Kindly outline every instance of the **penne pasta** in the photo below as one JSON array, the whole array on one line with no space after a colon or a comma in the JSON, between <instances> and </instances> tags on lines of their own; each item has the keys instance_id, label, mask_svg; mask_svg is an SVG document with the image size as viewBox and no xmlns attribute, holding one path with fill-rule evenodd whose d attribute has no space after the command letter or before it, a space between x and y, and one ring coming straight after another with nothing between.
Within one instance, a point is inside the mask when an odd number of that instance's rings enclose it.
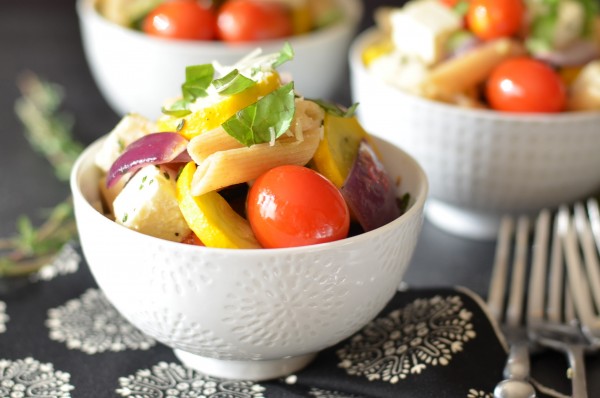
<instances>
[{"instance_id":1,"label":"penne pasta","mask_svg":"<svg viewBox=\"0 0 600 398\"><path fill-rule=\"evenodd\" d=\"M504 60L515 56L525 54L526 50L522 44L515 40L506 38L502 38L484 44L458 57L446 61L431 70L422 83L422 91L425 96L432 99L441 100L453 97L457 93L464 92L484 81L489 75L495 66Z\"/></svg>"},{"instance_id":2,"label":"penne pasta","mask_svg":"<svg viewBox=\"0 0 600 398\"><path fill-rule=\"evenodd\" d=\"M215 152L244 147L241 143L227 133L221 126L196 136L189 141L187 149L190 156L195 163L199 164L209 156Z\"/></svg>"},{"instance_id":3,"label":"penne pasta","mask_svg":"<svg viewBox=\"0 0 600 398\"><path fill-rule=\"evenodd\" d=\"M322 127L303 132L303 140L299 141L294 137L285 136L277 140L273 146L268 143L258 144L252 146L232 149L216 152L208 156L199 164L192 181L191 192L194 196L197 196L232 185L253 180L271 168L287 164L306 165L313 156L320 142L321 132Z\"/></svg>"}]
</instances>

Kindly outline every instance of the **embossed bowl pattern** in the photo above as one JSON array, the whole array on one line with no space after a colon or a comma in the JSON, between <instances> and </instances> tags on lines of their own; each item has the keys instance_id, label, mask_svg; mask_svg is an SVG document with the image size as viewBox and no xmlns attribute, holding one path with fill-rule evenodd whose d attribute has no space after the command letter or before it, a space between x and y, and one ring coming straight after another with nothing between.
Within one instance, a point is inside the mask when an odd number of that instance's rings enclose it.
<instances>
[{"instance_id":1,"label":"embossed bowl pattern","mask_svg":"<svg viewBox=\"0 0 600 398\"><path fill-rule=\"evenodd\" d=\"M360 35L352 45L349 57L351 72L351 89L353 100L360 103L357 112L363 126L371 133L382 137L400 146L417 159L425 170L430 181L430 202L426 213L436 224L458 233L476 237L495 236L497 230L495 222L502 213L534 212L544 207L555 207L563 203L568 203L598 191L600 184L600 112L567 113L548 115L509 114L485 110L471 110L436 102L405 93L385 83L368 72L361 60L362 50L376 39L379 33L372 28ZM441 204L447 211L431 212Z\"/></svg>"},{"instance_id":2,"label":"embossed bowl pattern","mask_svg":"<svg viewBox=\"0 0 600 398\"><path fill-rule=\"evenodd\" d=\"M383 140L376 139L387 168L394 178L401 178L399 193L409 192L412 198L410 207L404 215L381 228L350 238L330 243L298 248L250 250L216 249L180 244L143 235L113 222L98 211L98 171L92 162L101 140L90 146L81 156L73 169L71 181L76 217L83 253L98 284L117 309L139 329L175 350L181 360L212 375L237 378L243 370L232 370L232 364L243 366L244 377L267 378L304 366L316 352L336 343L353 334L375 317L396 291L408 266L420 233L428 187L426 176L418 164L407 154ZM286 368L280 361L301 357L300 364ZM267 363L278 368L277 372L253 369Z\"/></svg>"},{"instance_id":3,"label":"embossed bowl pattern","mask_svg":"<svg viewBox=\"0 0 600 398\"><path fill-rule=\"evenodd\" d=\"M286 41L291 44L296 54L295 59L279 68L282 73L288 73L292 75L297 87L302 89L301 95L311 98L332 98L341 87L347 65L347 50L358 28L363 11L363 3L359 0L335 0L345 15L343 21L313 32L284 39L249 43L237 43L233 45L217 41L169 40L155 37L112 23L99 14L95 7L97 0L77 0L77 9L83 46L91 72L100 91L112 109L120 115L135 112L153 119L160 116L163 101L180 95L179 88L185 77L185 66L206 63L216 60L225 65L233 64L259 47L266 53L280 51Z\"/></svg>"}]
</instances>

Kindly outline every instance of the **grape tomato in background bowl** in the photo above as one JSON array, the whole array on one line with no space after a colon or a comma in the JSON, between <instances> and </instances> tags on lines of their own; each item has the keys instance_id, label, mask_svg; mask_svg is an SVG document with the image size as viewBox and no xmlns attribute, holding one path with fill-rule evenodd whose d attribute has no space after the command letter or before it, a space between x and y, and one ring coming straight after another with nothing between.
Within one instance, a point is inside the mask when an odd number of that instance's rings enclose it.
<instances>
[{"instance_id":1,"label":"grape tomato in background bowl","mask_svg":"<svg viewBox=\"0 0 600 398\"><path fill-rule=\"evenodd\" d=\"M184 24L193 36L214 37L209 40L179 39L150 35L130 27L131 19L124 17L120 24L117 16L112 21L103 16L98 10L100 0L77 0L77 6L83 45L90 69L100 91L110 106L120 115L136 112L153 119L160 115L161 103L178 95L177 87L184 78L183 73L186 66L212 62L215 58L224 65L232 64L259 46L266 53L278 51L286 40L292 45L297 55L295 61L284 66L282 72L291 75L307 97L332 99L341 87L347 66L347 52L349 45L357 30L363 11L361 0L333 0L316 4L332 3L338 15L330 24L325 19L308 23L306 16L302 12L292 15L292 34L276 38L286 32L288 23L268 24L254 18L252 26L247 19L234 23L238 11L232 10L221 24L218 15L211 19L198 3L178 0L174 3L186 3L184 7L196 6L196 10L183 13L186 18L197 12L206 22L201 29L188 21ZM137 25L143 25L143 17L163 2L144 2L154 7L139 10L140 2L118 1L114 2L115 15L138 15ZM223 10L245 5L246 0L232 0L222 4ZM147 28L157 30L162 26L168 32L168 18L158 18L159 25ZM219 40L220 35L229 37L230 41ZM251 37L258 39L250 41L244 40Z\"/></svg>"},{"instance_id":2,"label":"grape tomato in background bowl","mask_svg":"<svg viewBox=\"0 0 600 398\"><path fill-rule=\"evenodd\" d=\"M544 207L554 207L592 195L600 189L600 60L588 61L585 67L568 76L569 68L547 67L549 58L568 65L567 60L582 59L581 55L555 51L535 57L528 56L526 46L513 37L484 40L470 33L453 43L455 53L446 59L438 51L444 47L425 46L419 35L404 31L407 47L411 41L420 43L413 51L429 48L431 52L421 55L433 62L437 56L439 65L430 70L421 63L412 63L412 58L396 54L396 64L376 62L382 53L394 57L388 29L380 25L360 34L353 43L349 54L352 100L360 103L356 113L365 129L402 147L422 164L430 181L430 196L425 213L432 223L449 232L468 238L489 240L495 238L501 216L506 213L533 213ZM386 73L395 78L393 82L383 77ZM495 104L491 110L488 106L486 97ZM472 89L462 92L462 88L470 84ZM521 95L530 86L534 91ZM435 26L444 26L438 18ZM486 2L473 0L472 5ZM458 21L459 29L466 22ZM582 51L589 56L587 46ZM414 82L425 82L421 87ZM523 80L525 69L528 77Z\"/></svg>"}]
</instances>

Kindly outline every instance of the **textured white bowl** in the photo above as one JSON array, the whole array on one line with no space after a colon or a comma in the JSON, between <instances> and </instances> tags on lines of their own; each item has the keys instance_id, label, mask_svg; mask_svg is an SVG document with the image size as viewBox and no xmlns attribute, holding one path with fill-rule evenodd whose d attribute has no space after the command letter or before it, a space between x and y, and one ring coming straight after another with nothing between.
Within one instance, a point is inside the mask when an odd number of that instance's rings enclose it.
<instances>
[{"instance_id":1,"label":"textured white bowl","mask_svg":"<svg viewBox=\"0 0 600 398\"><path fill-rule=\"evenodd\" d=\"M185 66L207 63L217 60L223 65L233 64L259 47L266 53L279 51L288 40L296 53L295 59L280 67L280 71L291 73L302 95L311 98L330 99L340 89L347 65L347 51L359 24L363 9L361 0L336 0L345 14L344 21L318 31L285 39L239 45L230 45L216 41L169 40L149 36L143 33L122 27L107 20L98 13L94 6L96 0L77 0L77 7L84 50L93 76L103 96L114 111L121 115L131 112L136 112L154 120L160 115L161 105L166 100L180 95L179 88L185 79Z\"/></svg>"},{"instance_id":2,"label":"textured white bowl","mask_svg":"<svg viewBox=\"0 0 600 398\"><path fill-rule=\"evenodd\" d=\"M385 83L368 72L361 60L363 49L378 38L378 32L372 28L359 35L352 45L349 56L352 100L360 103L358 116L366 130L401 147L414 157L424 167L430 182L430 197L426 211L428 219L443 229L462 236L489 240L496 236L500 216L505 213L530 213L545 207L553 207L576 200L598 191L600 187L600 112L568 113L549 115L508 114L486 110L471 110L432 101L408 94Z\"/></svg>"},{"instance_id":3,"label":"textured white bowl","mask_svg":"<svg viewBox=\"0 0 600 398\"><path fill-rule=\"evenodd\" d=\"M98 284L115 307L140 330L172 348L184 363L204 373L227 378L264 379L282 376L306 365L318 351L330 346L353 334L377 315L394 294L409 263L422 226L424 205L428 189L426 176L418 164L403 151L377 138L386 166L393 178L402 177L399 193L410 192L412 199L408 211L398 219L373 231L335 242L299 248L250 250L215 249L170 242L141 234L113 222L97 211L99 173L93 162L102 140L94 142L79 158L72 171L71 182L77 224L83 253Z\"/></svg>"}]
</instances>

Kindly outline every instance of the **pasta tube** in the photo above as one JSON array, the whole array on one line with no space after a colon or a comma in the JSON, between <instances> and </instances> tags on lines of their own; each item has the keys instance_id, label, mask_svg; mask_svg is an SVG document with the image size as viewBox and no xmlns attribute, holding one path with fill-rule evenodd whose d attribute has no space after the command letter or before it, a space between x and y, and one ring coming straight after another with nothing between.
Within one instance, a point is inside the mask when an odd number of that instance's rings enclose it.
<instances>
[{"instance_id":1,"label":"pasta tube","mask_svg":"<svg viewBox=\"0 0 600 398\"><path fill-rule=\"evenodd\" d=\"M271 168L286 164L306 165L313 156L318 146L322 132L322 128L313 129L303 132L303 140L297 140L293 137L285 137L276 141L273 146L269 143L257 144L250 147L245 147L216 152L210 155L199 164L192 180L191 189L192 195L197 196L232 185L253 180Z\"/></svg>"},{"instance_id":2,"label":"pasta tube","mask_svg":"<svg viewBox=\"0 0 600 398\"><path fill-rule=\"evenodd\" d=\"M522 44L515 40L507 38L501 38L484 44L466 53L462 56L450 59L433 68L425 78L422 84L422 91L425 96L432 99L441 100L452 98L455 94L463 92L485 81L495 66L504 60L519 55L525 54L526 50Z\"/></svg>"}]
</instances>

